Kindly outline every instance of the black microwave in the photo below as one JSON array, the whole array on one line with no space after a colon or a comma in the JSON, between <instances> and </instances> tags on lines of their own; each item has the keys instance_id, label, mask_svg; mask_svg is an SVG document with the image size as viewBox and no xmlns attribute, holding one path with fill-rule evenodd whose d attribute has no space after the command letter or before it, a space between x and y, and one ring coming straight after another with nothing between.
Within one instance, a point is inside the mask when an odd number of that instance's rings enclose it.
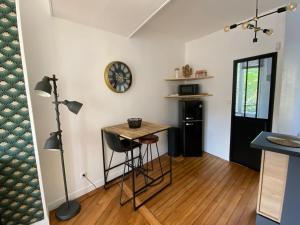
<instances>
[{"instance_id":1,"label":"black microwave","mask_svg":"<svg viewBox=\"0 0 300 225\"><path fill-rule=\"evenodd\" d=\"M197 84L189 84L187 85L179 85L178 88L178 94L181 95L195 95L199 94L199 85Z\"/></svg>"}]
</instances>

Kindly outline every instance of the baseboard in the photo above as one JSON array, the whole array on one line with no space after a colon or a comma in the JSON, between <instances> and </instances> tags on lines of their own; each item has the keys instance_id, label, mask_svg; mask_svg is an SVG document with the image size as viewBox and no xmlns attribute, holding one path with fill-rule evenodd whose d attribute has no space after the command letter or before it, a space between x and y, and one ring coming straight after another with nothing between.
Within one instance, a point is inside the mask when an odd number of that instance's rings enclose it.
<instances>
[{"instance_id":1,"label":"baseboard","mask_svg":"<svg viewBox=\"0 0 300 225\"><path fill-rule=\"evenodd\" d=\"M209 154L217 157L221 159L226 161L230 161L229 156L225 156L214 152L208 151L204 151Z\"/></svg>"},{"instance_id":2,"label":"baseboard","mask_svg":"<svg viewBox=\"0 0 300 225\"><path fill-rule=\"evenodd\" d=\"M69 198L72 199L76 199L90 192L96 188L91 184L90 184L73 192L69 193ZM51 202L47 204L48 210L51 211L55 209L63 203L65 202L65 197L62 197L58 199ZM119 169L121 170L114 171L110 173L109 179L111 179L114 177L120 176L123 172L123 169ZM102 176L102 178L94 182L97 188L100 187L102 187L104 184L104 179ZM162 155L167 153L167 151L163 149L161 152L161 156ZM153 159L157 158L157 153L156 155L154 151L153 154Z\"/></svg>"},{"instance_id":3,"label":"baseboard","mask_svg":"<svg viewBox=\"0 0 300 225\"><path fill-rule=\"evenodd\" d=\"M48 219L44 219L42 220L37 222L32 225L49 225L50 224Z\"/></svg>"},{"instance_id":4,"label":"baseboard","mask_svg":"<svg viewBox=\"0 0 300 225\"><path fill-rule=\"evenodd\" d=\"M96 188L91 184L90 184L73 192L69 193L69 198L72 199L76 199L90 192ZM55 209L63 203L65 202L65 197L61 197L63 198L60 198L47 204L48 210L51 211ZM104 184L104 178L102 178L94 182L97 188L102 187ZM111 176L114 177L120 176L122 174L123 170L118 170L120 171L115 171L111 173Z\"/></svg>"}]
</instances>

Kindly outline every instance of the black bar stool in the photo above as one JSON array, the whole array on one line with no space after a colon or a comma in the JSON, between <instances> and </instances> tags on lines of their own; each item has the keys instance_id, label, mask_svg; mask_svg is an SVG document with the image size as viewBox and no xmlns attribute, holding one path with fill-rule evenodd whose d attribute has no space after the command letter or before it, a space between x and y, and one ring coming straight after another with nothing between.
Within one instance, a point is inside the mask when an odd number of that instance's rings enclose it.
<instances>
[{"instance_id":1,"label":"black bar stool","mask_svg":"<svg viewBox=\"0 0 300 225\"><path fill-rule=\"evenodd\" d=\"M153 159L152 144L155 144L156 146L157 154L160 168L161 172L161 175L163 175L163 171L160 156L158 146L157 144L159 140L159 137L156 135L151 134L153 135L148 135L139 139L139 142L142 144L146 144L146 149L144 154L142 158L142 162L144 161L145 155L146 157L146 169L147 179L149 178L148 173L148 172L153 170L154 169L153 164ZM149 155L151 159L151 170L149 167ZM163 176L162 179L157 183L156 183L152 185L156 185L159 183L163 180Z\"/></svg>"},{"instance_id":2,"label":"black bar stool","mask_svg":"<svg viewBox=\"0 0 300 225\"><path fill-rule=\"evenodd\" d=\"M110 160L108 168L106 173L106 177L108 177L109 170L114 168L115 167L111 168L111 165L114 154L114 152L123 153L125 154L125 160L122 178L121 182L120 203L121 206L127 203L131 198L123 202L122 201L123 191L124 179L126 172L126 166L128 169L128 174L130 168L134 169L136 165L131 165L130 162L130 158L128 154L129 151L131 151L131 146L129 145L132 144L132 149L139 148L138 165L140 168L142 165L141 143L136 142L134 141L130 144L130 141L126 139L121 140L119 136L120 135L118 135L114 133L104 132L105 139L109 148L113 151ZM144 175L144 177L146 183L146 178Z\"/></svg>"}]
</instances>

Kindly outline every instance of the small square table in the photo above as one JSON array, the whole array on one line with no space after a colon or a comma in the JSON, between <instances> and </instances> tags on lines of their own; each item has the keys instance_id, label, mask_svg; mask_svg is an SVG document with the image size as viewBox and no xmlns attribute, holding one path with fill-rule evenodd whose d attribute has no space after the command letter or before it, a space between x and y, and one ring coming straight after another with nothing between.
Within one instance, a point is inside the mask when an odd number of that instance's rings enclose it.
<instances>
[{"instance_id":1,"label":"small square table","mask_svg":"<svg viewBox=\"0 0 300 225\"><path fill-rule=\"evenodd\" d=\"M104 138L104 132L109 132L114 133L125 139L129 140L131 143L136 140L145 136L161 132L166 131L171 127L169 125L159 124L147 122L143 121L140 128L133 129L129 128L127 123L101 128L102 146L103 160L104 172L104 188L110 183L121 177L122 175L115 178L109 181L107 179L107 172L112 169L116 168L126 163L125 162L118 164L114 166L109 169L106 168L105 151ZM160 176L152 180L151 182L136 190L135 185L135 172L134 161L137 157L133 157L133 149L131 146L131 163L133 167L132 172L132 188L133 198L132 196L134 210L136 210L147 202L163 190L172 184L172 158L173 157L169 156L170 163L169 164L169 170L165 172ZM155 182L163 177L169 175L170 182L165 185L152 194L138 205L136 205L136 196L144 191L148 187ZM132 144L129 145L132 146Z\"/></svg>"}]
</instances>

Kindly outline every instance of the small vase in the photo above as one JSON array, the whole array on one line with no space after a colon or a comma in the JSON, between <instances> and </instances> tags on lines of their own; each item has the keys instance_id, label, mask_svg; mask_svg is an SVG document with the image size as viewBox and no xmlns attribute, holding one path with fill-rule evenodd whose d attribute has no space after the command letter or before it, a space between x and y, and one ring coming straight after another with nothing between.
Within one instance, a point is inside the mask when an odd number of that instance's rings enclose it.
<instances>
[{"instance_id":1,"label":"small vase","mask_svg":"<svg viewBox=\"0 0 300 225\"><path fill-rule=\"evenodd\" d=\"M178 78L179 78L180 74L179 73L180 71L179 70L175 70L175 77Z\"/></svg>"}]
</instances>

